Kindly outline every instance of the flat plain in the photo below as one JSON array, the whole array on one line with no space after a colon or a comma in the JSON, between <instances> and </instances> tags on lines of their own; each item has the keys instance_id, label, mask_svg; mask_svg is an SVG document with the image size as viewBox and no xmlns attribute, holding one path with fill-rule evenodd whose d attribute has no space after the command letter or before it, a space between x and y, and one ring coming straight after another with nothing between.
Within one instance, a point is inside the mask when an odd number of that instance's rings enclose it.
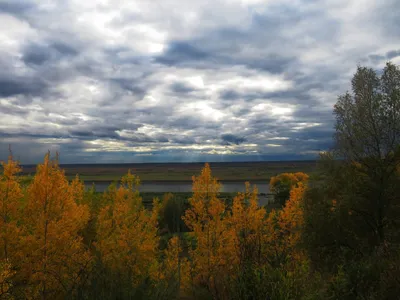
<instances>
[{"instance_id":1,"label":"flat plain","mask_svg":"<svg viewBox=\"0 0 400 300\"><path fill-rule=\"evenodd\" d=\"M61 164L60 167L65 170L65 173L70 180L78 174L83 181L88 182L110 182L118 180L130 169L132 173L138 175L142 182L188 182L192 181L192 176L200 174L201 169L204 167L204 163L138 163L134 164ZM211 162L210 165L213 175L219 180L227 182L230 181L268 181L271 177L284 172L304 172L310 174L314 172L316 168L316 161L263 161L261 162ZM23 165L22 176L23 174L28 181L35 172L36 165Z\"/></svg>"}]
</instances>

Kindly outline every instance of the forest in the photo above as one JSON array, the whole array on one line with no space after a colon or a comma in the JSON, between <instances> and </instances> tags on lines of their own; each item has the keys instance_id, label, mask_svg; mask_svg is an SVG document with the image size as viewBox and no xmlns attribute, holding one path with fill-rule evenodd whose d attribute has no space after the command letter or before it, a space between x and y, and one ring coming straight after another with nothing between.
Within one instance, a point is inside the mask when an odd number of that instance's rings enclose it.
<instances>
[{"instance_id":1,"label":"forest","mask_svg":"<svg viewBox=\"0 0 400 300\"><path fill-rule=\"evenodd\" d=\"M200 173L193 176L192 197L183 200L170 193L154 199L151 206L144 206L139 190L140 178L130 171L103 193L96 192L94 188L86 190L79 176L70 181L58 164L58 157L47 153L28 184L21 181L21 167L11 154L3 163L0 178L0 299L250 299L399 299L400 289L400 68L389 62L379 74L373 69L359 66L351 81L352 91L339 96L333 110L335 121L334 148L320 154L317 170L311 174L301 173L283 173L271 178L270 185L275 201L263 207L259 205L257 187L244 182L246 190L229 201L220 197L220 183L206 162Z\"/></svg>"}]
</instances>

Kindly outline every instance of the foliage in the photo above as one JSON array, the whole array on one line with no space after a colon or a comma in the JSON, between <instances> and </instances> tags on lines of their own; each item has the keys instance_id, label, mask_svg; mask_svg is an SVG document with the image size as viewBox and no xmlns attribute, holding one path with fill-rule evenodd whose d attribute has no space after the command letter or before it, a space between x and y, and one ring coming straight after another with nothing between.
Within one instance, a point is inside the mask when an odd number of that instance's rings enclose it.
<instances>
[{"instance_id":1,"label":"foliage","mask_svg":"<svg viewBox=\"0 0 400 300\"><path fill-rule=\"evenodd\" d=\"M398 216L400 212L400 177L398 171L400 163L400 69L389 62L379 77L373 69L358 67L352 81L353 94L347 93L339 97L334 110L336 120L335 149L322 155L319 164L319 180L314 182L305 194L304 207L304 226L303 239L305 248L314 268L322 272L325 277L330 278L327 290L327 296L336 299L394 299L397 283L394 279L397 269L393 267L397 261L400 241Z\"/></svg>"},{"instance_id":2,"label":"foliage","mask_svg":"<svg viewBox=\"0 0 400 300\"><path fill-rule=\"evenodd\" d=\"M124 278L131 283L132 287L138 288L153 274L150 274L150 267L155 263L159 238L157 234L157 227L159 204L157 199L154 200L152 213L150 213L144 208L139 193L137 189L139 182L138 178L129 172L121 179L121 185L117 190L115 186L111 186L109 190L105 195L105 201L111 202L100 210L97 221L97 241L95 245L101 257L101 261L111 272L115 278Z\"/></svg>"},{"instance_id":3,"label":"foliage","mask_svg":"<svg viewBox=\"0 0 400 300\"><path fill-rule=\"evenodd\" d=\"M275 194L274 197L275 201L279 203L283 206L289 198L291 189L297 186L299 182L307 183L309 177L306 173L298 172L296 173L283 173L271 178L270 181L270 190Z\"/></svg>"},{"instance_id":4,"label":"foliage","mask_svg":"<svg viewBox=\"0 0 400 300\"><path fill-rule=\"evenodd\" d=\"M10 292L12 288L13 284L11 280L12 276L16 273L13 269L12 271L11 264L7 261L9 260L2 260L4 261L0 261L0 299L3 299L10 300L14 298Z\"/></svg>"},{"instance_id":5,"label":"foliage","mask_svg":"<svg viewBox=\"0 0 400 300\"><path fill-rule=\"evenodd\" d=\"M113 184L103 193L96 193L94 187L86 191L78 176L69 182L57 162L47 155L26 189L21 186L20 166L10 154L7 162L3 162L0 177L0 299L266 299L397 299L400 292L400 235L399 230L400 196L400 70L389 62L380 77L371 69L359 67L352 81L353 93L340 96L334 110L336 118L335 148L321 155L318 164L318 175L310 178L304 173L284 173L271 178L271 189L279 203L270 211L258 205L258 190L246 182L245 191L227 199L220 195L220 182L212 175L210 166L206 163L199 176L193 176L192 196L187 200L171 194L164 195L161 203L156 199L144 203L138 189L141 180L129 171L118 184Z\"/></svg>"},{"instance_id":6,"label":"foliage","mask_svg":"<svg viewBox=\"0 0 400 300\"><path fill-rule=\"evenodd\" d=\"M193 177L193 197L189 199L190 207L185 213L183 218L186 224L196 238L196 247L188 250L190 259L189 266L189 274L193 287L200 286L204 287L214 298L223 298L226 276L230 274L233 269L231 265L235 263L232 258L233 248L233 235L225 218L229 213L225 204L218 197L220 186L216 178L212 176L210 167L207 163L198 177ZM195 297L195 290L193 289L193 296Z\"/></svg>"},{"instance_id":7,"label":"foliage","mask_svg":"<svg viewBox=\"0 0 400 300\"><path fill-rule=\"evenodd\" d=\"M357 71L352 80L353 96L349 93L340 96L334 110L336 118L336 133L335 137L337 153L346 160L346 164L353 169L353 174L359 178L355 187L351 189L357 196L354 200L350 200L354 213L364 220L371 228L373 242L377 245L385 240L387 231L395 221L400 203L398 196L398 190L399 177L396 173L400 162L400 68L390 63L387 63L380 78L373 69L358 67Z\"/></svg>"},{"instance_id":8,"label":"foliage","mask_svg":"<svg viewBox=\"0 0 400 300\"><path fill-rule=\"evenodd\" d=\"M300 295L298 281L303 281L293 264L272 265L271 250L283 252L284 256L296 258L300 266L306 262L296 255L301 215L299 211L303 184L297 184L284 208L268 215L265 209L258 205L258 190L246 183L244 193L238 193L229 203L219 195L220 183L212 176L210 166L206 164L200 175L193 178L193 193L186 210L183 201L178 200L171 194L165 195L161 204L156 199L150 211L143 204L138 189L140 179L129 172L122 179L119 185L113 183L103 195L96 193L94 187L85 192L83 186L78 177L69 184L55 159L51 161L48 153L43 164L38 166L37 173L26 191L27 199L22 201L23 193L5 199L14 204L13 216L20 239L12 249L17 263L7 276L7 292L10 296L38 298L163 299L167 298L224 299L258 299L267 294L285 299L291 295ZM169 232L163 239L170 237L166 247L161 245L160 232L167 227ZM9 185L18 187L17 177L8 176ZM10 159L8 166L18 166ZM182 219L183 224L177 221L178 217ZM277 245L287 245L280 249Z\"/></svg>"},{"instance_id":9,"label":"foliage","mask_svg":"<svg viewBox=\"0 0 400 300\"><path fill-rule=\"evenodd\" d=\"M183 232L188 230L182 218L187 207L188 207L187 202L174 196L172 193L166 193L163 197L160 209L160 217L159 224L160 228L165 229L170 233Z\"/></svg>"},{"instance_id":10,"label":"foliage","mask_svg":"<svg viewBox=\"0 0 400 300\"><path fill-rule=\"evenodd\" d=\"M28 282L24 291L25 296L29 298L52 298L72 296L77 286L86 280L91 267L91 255L83 244L80 232L86 226L89 216L89 208L85 205L77 205L76 200L82 198L83 185L78 178L70 185L65 177L64 172L60 170L57 160L50 160L49 154L46 154L43 164L39 165L33 181L28 188L28 195L27 204L24 210L24 218L22 226L21 246L22 250L19 257L17 268L16 282Z\"/></svg>"},{"instance_id":11,"label":"foliage","mask_svg":"<svg viewBox=\"0 0 400 300\"><path fill-rule=\"evenodd\" d=\"M14 161L12 155L11 150L7 162L3 162L1 163L3 170L2 174L0 176L0 251L0 260L14 260L15 258L14 253L18 247L21 230L18 226L19 209L21 200L23 197L22 189L19 183L17 175L21 171L18 162Z\"/></svg>"}]
</instances>

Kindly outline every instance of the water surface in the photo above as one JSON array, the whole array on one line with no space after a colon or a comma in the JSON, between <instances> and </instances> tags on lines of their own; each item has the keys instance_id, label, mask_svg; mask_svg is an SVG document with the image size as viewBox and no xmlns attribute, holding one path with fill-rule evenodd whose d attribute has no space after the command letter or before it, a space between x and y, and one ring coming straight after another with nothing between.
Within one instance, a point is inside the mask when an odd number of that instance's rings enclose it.
<instances>
[{"instance_id":1,"label":"water surface","mask_svg":"<svg viewBox=\"0 0 400 300\"><path fill-rule=\"evenodd\" d=\"M169 192L173 193L182 192L192 192L192 182L142 182L139 188L139 192L162 192L160 193ZM245 190L245 186L243 182L222 182L221 192L227 192L231 193L242 192ZM263 181L260 182L254 182L250 183L256 185L260 193L269 193L269 184ZM95 182L96 191L103 192L110 184L110 182ZM87 188L91 187L92 183L85 183Z\"/></svg>"}]
</instances>

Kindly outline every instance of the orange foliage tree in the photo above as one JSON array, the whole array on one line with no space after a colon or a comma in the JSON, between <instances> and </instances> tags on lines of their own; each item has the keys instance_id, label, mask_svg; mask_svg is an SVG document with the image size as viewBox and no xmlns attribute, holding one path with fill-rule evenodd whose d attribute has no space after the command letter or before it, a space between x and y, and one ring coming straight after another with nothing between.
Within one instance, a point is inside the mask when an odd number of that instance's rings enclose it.
<instances>
[{"instance_id":1,"label":"orange foliage tree","mask_svg":"<svg viewBox=\"0 0 400 300\"><path fill-rule=\"evenodd\" d=\"M295 173L283 173L271 178L270 181L270 188L271 192L275 193L274 197L277 202L283 205L289 198L290 194L290 190L294 187L300 182L306 183L310 177L306 174L301 172Z\"/></svg>"},{"instance_id":2,"label":"orange foliage tree","mask_svg":"<svg viewBox=\"0 0 400 300\"><path fill-rule=\"evenodd\" d=\"M289 262L296 263L300 260L305 258L299 246L301 239L302 230L304 221L303 214L303 198L306 187L301 181L296 186L291 189L289 198L282 210L273 210L265 221L267 233L265 243L265 247L268 259L271 266L275 267Z\"/></svg>"},{"instance_id":3,"label":"orange foliage tree","mask_svg":"<svg viewBox=\"0 0 400 300\"><path fill-rule=\"evenodd\" d=\"M290 192L290 197L285 206L280 213L279 218L279 226L283 234L284 241L292 260L294 259L298 261L300 259L304 258L299 246L301 239L302 230L304 223L304 218L302 204L303 206L303 199L306 186L300 181L297 186L293 188Z\"/></svg>"},{"instance_id":4,"label":"orange foliage tree","mask_svg":"<svg viewBox=\"0 0 400 300\"><path fill-rule=\"evenodd\" d=\"M189 276L188 271L189 271L187 258L183 257L183 252L182 243L179 236L174 236L169 239L167 248L163 252L158 263L153 265L151 273L155 284L154 289L149 298L156 299L174 299L184 297L187 290L189 290Z\"/></svg>"},{"instance_id":5,"label":"orange foliage tree","mask_svg":"<svg viewBox=\"0 0 400 300\"><path fill-rule=\"evenodd\" d=\"M257 299L265 296L261 288L254 289L255 285L259 284L257 275L262 269L265 262L265 256L263 250L263 246L265 238L265 226L264 221L266 214L265 208L259 206L258 199L258 191L256 187L251 188L250 184L246 181L245 188L245 192L240 192L234 197L231 211L231 215L228 220L232 230L234 239L234 259L232 259L232 264L235 268L235 272L231 279L230 292L229 299Z\"/></svg>"},{"instance_id":6,"label":"orange foliage tree","mask_svg":"<svg viewBox=\"0 0 400 300\"><path fill-rule=\"evenodd\" d=\"M3 260L5 261L0 261L0 299L7 299L5 300L11 299L9 300L14 299L10 291L12 287L12 283L11 278L15 273L16 272L12 270L11 265L8 261L9 260Z\"/></svg>"},{"instance_id":7,"label":"orange foliage tree","mask_svg":"<svg viewBox=\"0 0 400 300\"><path fill-rule=\"evenodd\" d=\"M264 221L266 213L265 209L258 206L258 191L256 187L251 190L250 184L246 182L246 189L244 193L239 192L236 197L234 197L232 208L232 214L229 220L234 234L234 240L236 260L240 267L239 272L242 272L246 265L250 263L251 265L255 264L259 265L262 260L262 253L261 249L263 240L264 230Z\"/></svg>"},{"instance_id":8,"label":"orange foliage tree","mask_svg":"<svg viewBox=\"0 0 400 300\"><path fill-rule=\"evenodd\" d=\"M1 163L3 170L2 174L0 176L0 259L10 260L14 262L15 255L14 255L19 242L20 230L17 225L18 217L18 211L23 195L18 179L17 175L21 170L18 164L18 162L14 161L10 150L10 153L7 163L3 162Z\"/></svg>"},{"instance_id":9,"label":"orange foliage tree","mask_svg":"<svg viewBox=\"0 0 400 300\"><path fill-rule=\"evenodd\" d=\"M218 198L219 191L221 186L217 179L212 176L209 164L206 163L199 176L193 178L193 196L189 199L190 207L185 213L183 218L195 239L197 245L193 248L189 249L189 256L190 260L188 273L193 287L203 287L216 298L222 298L224 293L224 281L228 275L233 272L234 244L234 236L229 224L226 220L229 214L225 203Z\"/></svg>"},{"instance_id":10,"label":"orange foliage tree","mask_svg":"<svg viewBox=\"0 0 400 300\"><path fill-rule=\"evenodd\" d=\"M17 279L26 283L25 297L32 298L52 299L73 296L76 288L86 277L90 271L91 259L90 253L85 247L79 233L86 226L89 216L88 206L76 204L76 200L81 197L84 190L82 183L77 179L70 185L63 172L58 165L58 159L50 161L49 152L44 159L44 163L38 166L33 181L29 186L27 191L28 195L22 223L24 229L21 243L23 248L19 258Z\"/></svg>"},{"instance_id":11,"label":"orange foliage tree","mask_svg":"<svg viewBox=\"0 0 400 300\"><path fill-rule=\"evenodd\" d=\"M153 209L150 214L144 207L137 188L140 182L139 178L129 172L123 177L119 188L112 187L105 196L105 200L109 203L100 210L97 222L97 237L96 248L100 253L102 262L115 274L124 274L128 276L132 285L136 287L146 279L152 276L151 271L153 266L157 261L157 250L159 239L157 232L158 213L160 205L156 198L153 202Z\"/></svg>"}]
</instances>

